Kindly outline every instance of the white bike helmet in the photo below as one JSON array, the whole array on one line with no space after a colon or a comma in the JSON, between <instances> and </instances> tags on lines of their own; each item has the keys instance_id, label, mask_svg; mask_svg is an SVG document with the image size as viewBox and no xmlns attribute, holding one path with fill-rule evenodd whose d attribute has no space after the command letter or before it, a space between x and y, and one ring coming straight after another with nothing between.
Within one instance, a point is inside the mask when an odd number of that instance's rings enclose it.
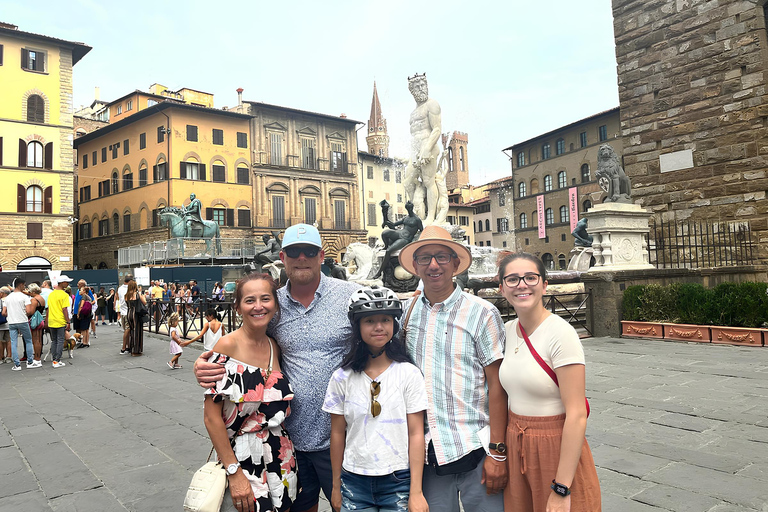
<instances>
[{"instance_id":1,"label":"white bike helmet","mask_svg":"<svg viewBox=\"0 0 768 512\"><path fill-rule=\"evenodd\" d=\"M348 307L348 317L353 324L357 322L363 317L380 314L390 315L398 320L402 314L402 303L394 292L387 288L363 288L354 292L349 300ZM395 332L397 332L399 323L395 322Z\"/></svg>"}]
</instances>

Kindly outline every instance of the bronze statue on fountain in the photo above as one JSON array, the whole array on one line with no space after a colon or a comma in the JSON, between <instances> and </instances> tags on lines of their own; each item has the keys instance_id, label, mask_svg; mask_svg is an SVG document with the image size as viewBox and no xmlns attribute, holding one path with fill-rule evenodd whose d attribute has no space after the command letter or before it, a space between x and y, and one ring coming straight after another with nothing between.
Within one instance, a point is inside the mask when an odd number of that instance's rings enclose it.
<instances>
[{"instance_id":1,"label":"bronze statue on fountain","mask_svg":"<svg viewBox=\"0 0 768 512\"><path fill-rule=\"evenodd\" d=\"M389 220L388 214L390 206L386 200L382 200L380 204L384 220L382 227L390 228L383 231L381 237L386 251L379 269L373 278L377 279L382 278L384 285L396 291L407 291L415 288L419 278L415 276L404 279L398 279L395 274L399 261L397 255L401 249L414 240L417 234L423 230L422 220L414 212L414 205L409 200L405 205L408 215L399 221L393 222Z\"/></svg>"}]
</instances>

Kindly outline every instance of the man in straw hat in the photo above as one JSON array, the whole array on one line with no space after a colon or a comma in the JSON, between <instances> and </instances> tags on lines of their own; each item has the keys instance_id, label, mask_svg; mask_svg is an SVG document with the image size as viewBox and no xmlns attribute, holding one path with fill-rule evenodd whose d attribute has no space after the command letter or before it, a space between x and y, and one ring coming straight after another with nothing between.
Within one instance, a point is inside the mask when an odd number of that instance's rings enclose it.
<instances>
[{"instance_id":1,"label":"man in straw hat","mask_svg":"<svg viewBox=\"0 0 768 512\"><path fill-rule=\"evenodd\" d=\"M424 374L429 400L427 415L428 464L424 471L423 491L431 510L459 512L459 494L464 509L479 512L502 510L502 492L507 480L505 436L507 415L507 397L500 383L498 373L504 351L505 333L503 322L497 309L487 301L465 292L453 283L453 277L467 270L471 263L471 253L467 247L453 240L445 229L431 224L424 229L419 240L406 245L400 252L400 265L422 279L423 295L416 294L406 305L405 334L407 347L416 364ZM490 428L490 445L486 436ZM486 457L487 448L492 456Z\"/></svg>"}]
</instances>

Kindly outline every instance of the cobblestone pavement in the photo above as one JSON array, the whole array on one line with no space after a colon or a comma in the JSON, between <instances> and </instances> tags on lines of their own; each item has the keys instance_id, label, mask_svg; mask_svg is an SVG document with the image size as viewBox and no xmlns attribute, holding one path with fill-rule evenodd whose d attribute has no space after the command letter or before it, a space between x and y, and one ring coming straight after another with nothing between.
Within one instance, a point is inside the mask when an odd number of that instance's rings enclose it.
<instances>
[{"instance_id":1,"label":"cobblestone pavement","mask_svg":"<svg viewBox=\"0 0 768 512\"><path fill-rule=\"evenodd\" d=\"M53 369L48 361L43 368L11 372L11 365L0 364L0 511L178 511L193 472L203 463L210 446L202 419L202 390L195 384L190 366L200 349L188 347L181 359L183 370L168 369L168 339L145 335L145 355L137 358L118 355L120 335L117 327L99 326L92 348L77 350L65 368ZM587 434L599 470L605 512L711 512L768 511L768 349L601 338L584 340L588 364L588 393L592 408ZM320 511L331 510L323 500Z\"/></svg>"}]
</instances>

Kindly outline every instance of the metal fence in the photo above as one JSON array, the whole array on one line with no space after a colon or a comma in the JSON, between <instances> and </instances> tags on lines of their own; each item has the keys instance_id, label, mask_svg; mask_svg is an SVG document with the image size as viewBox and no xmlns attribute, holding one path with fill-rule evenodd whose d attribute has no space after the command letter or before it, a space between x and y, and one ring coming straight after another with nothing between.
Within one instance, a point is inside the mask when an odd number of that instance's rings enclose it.
<instances>
[{"instance_id":1,"label":"metal fence","mask_svg":"<svg viewBox=\"0 0 768 512\"><path fill-rule=\"evenodd\" d=\"M231 263L236 262L244 264L252 261L256 252L264 247L262 243L257 243L251 238L238 239L232 238L220 238L221 251L212 250L217 242L198 238L174 238L163 241L157 241L118 249L118 263L120 267L151 264L172 263L192 259L213 263L217 261L226 260Z\"/></svg>"},{"instance_id":2,"label":"metal fence","mask_svg":"<svg viewBox=\"0 0 768 512\"><path fill-rule=\"evenodd\" d=\"M658 268L703 268L754 264L757 254L757 243L753 239L749 222L725 222L713 223L691 221L682 223L658 222L650 221L650 233L647 239L650 262Z\"/></svg>"},{"instance_id":3,"label":"metal fence","mask_svg":"<svg viewBox=\"0 0 768 512\"><path fill-rule=\"evenodd\" d=\"M216 301L203 298L199 301L191 303L178 303L172 300L148 300L149 321L142 326L145 331L160 334L169 334L168 319L174 312L179 314L180 319L179 326L182 338L193 338L201 332L205 324L205 311L210 308L216 309L228 334L241 326L242 320L234 311L234 302Z\"/></svg>"},{"instance_id":4,"label":"metal fence","mask_svg":"<svg viewBox=\"0 0 768 512\"><path fill-rule=\"evenodd\" d=\"M593 336L590 326L593 326L593 298L591 288L585 292L579 293L548 294L543 296L545 307L553 313L561 317L574 327L581 337ZM513 308L502 295L484 297L496 306L505 322L516 318L517 316Z\"/></svg>"}]
</instances>

